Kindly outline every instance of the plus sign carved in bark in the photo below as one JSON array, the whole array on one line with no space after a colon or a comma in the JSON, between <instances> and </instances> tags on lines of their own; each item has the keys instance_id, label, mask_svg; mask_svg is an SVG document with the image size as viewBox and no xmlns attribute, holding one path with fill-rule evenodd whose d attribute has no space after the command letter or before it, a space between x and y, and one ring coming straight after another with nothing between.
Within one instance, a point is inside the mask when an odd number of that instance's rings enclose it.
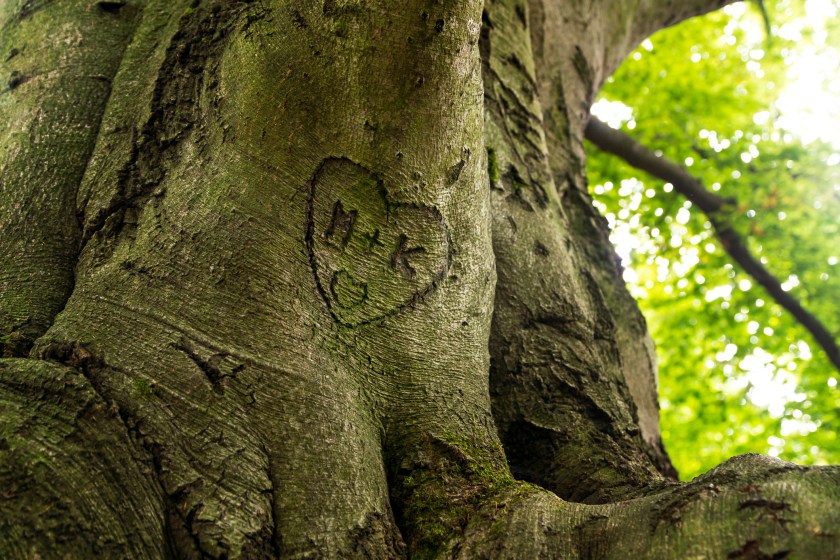
<instances>
[{"instance_id":1,"label":"plus sign carved in bark","mask_svg":"<svg viewBox=\"0 0 840 560\"><path fill-rule=\"evenodd\" d=\"M384 181L368 169L345 158L328 158L322 162L310 183L306 242L314 278L320 293L335 320L347 326L354 326L375 321L403 311L429 295L446 276L450 261L450 238L447 224L437 208L394 198Z\"/></svg>"}]
</instances>

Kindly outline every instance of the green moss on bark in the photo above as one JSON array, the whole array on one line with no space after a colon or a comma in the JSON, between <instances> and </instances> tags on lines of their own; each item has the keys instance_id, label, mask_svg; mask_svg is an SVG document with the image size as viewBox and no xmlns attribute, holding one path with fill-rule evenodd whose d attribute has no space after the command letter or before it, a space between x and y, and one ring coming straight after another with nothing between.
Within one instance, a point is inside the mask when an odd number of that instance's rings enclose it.
<instances>
[{"instance_id":1,"label":"green moss on bark","mask_svg":"<svg viewBox=\"0 0 840 560\"><path fill-rule=\"evenodd\" d=\"M495 150L492 148L487 148L487 156L488 174L491 186L494 187L500 182L501 176L497 156Z\"/></svg>"},{"instance_id":2,"label":"green moss on bark","mask_svg":"<svg viewBox=\"0 0 840 560\"><path fill-rule=\"evenodd\" d=\"M440 557L464 531L474 517L490 504L497 503L516 483L510 475L499 449L482 449L474 446L460 436L448 434L439 436L425 433L420 443L418 453L410 467L401 468L397 476L397 489L394 498L397 505L397 520L404 533L411 558L425 559Z\"/></svg>"},{"instance_id":3,"label":"green moss on bark","mask_svg":"<svg viewBox=\"0 0 840 560\"><path fill-rule=\"evenodd\" d=\"M80 238L75 198L98 133L99 126L124 49L129 42L145 0L122 1L119 11L97 9L92 2L5 2L3 8L6 23L0 27L0 81L5 87L0 88L0 183L3 195L0 199L0 285L0 334L7 337L2 343L3 355L24 356L31 343L47 329L57 313L63 308L74 286L74 269Z\"/></svg>"}]
</instances>

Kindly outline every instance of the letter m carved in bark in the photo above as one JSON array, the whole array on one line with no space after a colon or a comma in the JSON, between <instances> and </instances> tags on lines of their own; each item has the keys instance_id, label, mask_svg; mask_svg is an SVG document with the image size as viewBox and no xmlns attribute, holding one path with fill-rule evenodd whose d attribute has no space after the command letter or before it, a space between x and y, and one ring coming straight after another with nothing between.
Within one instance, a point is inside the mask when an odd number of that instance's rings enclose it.
<instances>
[{"instance_id":1,"label":"letter m carved in bark","mask_svg":"<svg viewBox=\"0 0 840 560\"><path fill-rule=\"evenodd\" d=\"M357 214L357 210L345 211L341 201L337 201L333 209L332 218L329 226L324 233L324 238L329 242L343 249L346 247L350 239ZM337 242L333 239L338 237Z\"/></svg>"}]
</instances>

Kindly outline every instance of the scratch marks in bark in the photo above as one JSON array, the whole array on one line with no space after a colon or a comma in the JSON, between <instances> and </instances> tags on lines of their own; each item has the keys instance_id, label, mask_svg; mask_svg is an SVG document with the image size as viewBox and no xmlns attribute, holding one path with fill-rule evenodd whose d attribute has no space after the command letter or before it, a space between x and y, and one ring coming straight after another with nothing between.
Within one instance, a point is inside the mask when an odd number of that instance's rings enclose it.
<instances>
[{"instance_id":1,"label":"scratch marks in bark","mask_svg":"<svg viewBox=\"0 0 840 560\"><path fill-rule=\"evenodd\" d=\"M788 502L783 499L778 500L770 498L756 497L741 501L738 506L738 512L756 512L756 521L764 520L768 520L778 525L783 529L787 530L787 525L796 521L790 517L796 513ZM761 492L756 489L756 493ZM784 516L788 513L788 517Z\"/></svg>"},{"instance_id":2,"label":"scratch marks in bark","mask_svg":"<svg viewBox=\"0 0 840 560\"><path fill-rule=\"evenodd\" d=\"M427 251L423 246L413 247L409 247L408 243L409 239L405 234L401 234L398 239L397 246L391 257L391 265L393 270L399 273L407 280L413 280L417 275L417 270L411 265L412 257L421 255Z\"/></svg>"},{"instance_id":3,"label":"scratch marks in bark","mask_svg":"<svg viewBox=\"0 0 840 560\"><path fill-rule=\"evenodd\" d=\"M356 326L373 322L398 313L417 304L433 292L446 276L451 260L451 244L448 226L438 208L395 199L380 176L346 158L328 158L321 163L310 182L309 191L307 225L305 237L310 263L317 289L334 319L345 326Z\"/></svg>"},{"instance_id":4,"label":"scratch marks in bark","mask_svg":"<svg viewBox=\"0 0 840 560\"><path fill-rule=\"evenodd\" d=\"M201 371L210 383L214 391L220 394L224 394L224 383L226 379L231 378L235 379L237 374L245 368L245 364L239 363L229 355L224 353L214 353L206 357L203 356L199 349L190 343L186 338L182 338L180 342L172 345L172 347L186 354L195 364Z\"/></svg>"},{"instance_id":5,"label":"scratch marks in bark","mask_svg":"<svg viewBox=\"0 0 840 560\"><path fill-rule=\"evenodd\" d=\"M358 213L355 209L348 212L344 210L342 202L339 199L335 204L332 217L328 227L324 233L324 239L329 243L335 244L334 238L338 232L339 235L339 246L341 250L345 249L351 237L354 223Z\"/></svg>"},{"instance_id":6,"label":"scratch marks in bark","mask_svg":"<svg viewBox=\"0 0 840 560\"><path fill-rule=\"evenodd\" d=\"M688 509L707 498L717 496L721 491L715 483L692 483L677 488L663 497L662 501L656 504L653 509L654 514L651 526L651 534L654 534L663 522L679 528L682 524L684 511Z\"/></svg>"}]
</instances>

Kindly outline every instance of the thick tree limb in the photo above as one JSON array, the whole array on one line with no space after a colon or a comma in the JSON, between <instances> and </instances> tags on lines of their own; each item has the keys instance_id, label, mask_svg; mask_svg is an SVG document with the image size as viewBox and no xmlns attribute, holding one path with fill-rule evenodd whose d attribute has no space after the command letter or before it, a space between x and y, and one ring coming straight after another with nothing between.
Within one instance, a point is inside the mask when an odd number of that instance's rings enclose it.
<instances>
[{"instance_id":1,"label":"thick tree limb","mask_svg":"<svg viewBox=\"0 0 840 560\"><path fill-rule=\"evenodd\" d=\"M601 149L620 157L634 167L673 184L675 190L684 196L704 212L710 220L725 250L742 269L766 289L770 296L780 305L792 314L795 319L811 333L817 343L822 347L831 363L840 371L840 351L834 337L818 319L803 307L797 299L783 289L780 282L752 255L741 237L720 215L726 207L735 205L733 200L717 196L708 190L684 168L664 157L659 157L652 151L621 131L616 130L592 116L586 128L586 138Z\"/></svg>"},{"instance_id":2,"label":"thick tree limb","mask_svg":"<svg viewBox=\"0 0 840 560\"><path fill-rule=\"evenodd\" d=\"M675 25L687 19L712 12L740 0L643 0L640 4L635 19L635 27L639 41L659 30Z\"/></svg>"},{"instance_id":3,"label":"thick tree limb","mask_svg":"<svg viewBox=\"0 0 840 560\"><path fill-rule=\"evenodd\" d=\"M552 50L544 52L553 65L547 76L568 75L558 69L570 63L570 80L546 93L549 105L527 93L541 86L521 8L513 1L486 4L480 45L483 67L485 111L484 133L491 190L493 245L497 275L490 340L490 391L494 418L513 475L549 489L564 499L592 503L615 501L662 478L659 472L674 472L660 446L655 386L655 359L644 321L618 272L605 221L597 220L589 199L568 193L584 189L583 166L574 162L566 143L550 150L545 134L567 143L569 127L564 124L576 120L575 145L582 149L588 102L568 100L588 95L590 85L575 85L575 80L591 81L590 66L582 49L576 49L574 42L563 49L561 41L586 34L557 29L557 23L573 28L580 23L563 16L562 9L571 15L575 7L553 2L545 20L533 13ZM569 239L569 231L587 240L581 245ZM571 388L587 386L588 394Z\"/></svg>"},{"instance_id":4,"label":"thick tree limb","mask_svg":"<svg viewBox=\"0 0 840 560\"><path fill-rule=\"evenodd\" d=\"M122 53L132 36L145 0L125 1L120 15L93 8L94 2L0 2L0 142L0 289L0 357L26 357L35 340L51 325L55 316L63 309L74 287L74 271L80 237L75 200L100 128L100 121L111 93L111 81L120 67Z\"/></svg>"}]
</instances>

